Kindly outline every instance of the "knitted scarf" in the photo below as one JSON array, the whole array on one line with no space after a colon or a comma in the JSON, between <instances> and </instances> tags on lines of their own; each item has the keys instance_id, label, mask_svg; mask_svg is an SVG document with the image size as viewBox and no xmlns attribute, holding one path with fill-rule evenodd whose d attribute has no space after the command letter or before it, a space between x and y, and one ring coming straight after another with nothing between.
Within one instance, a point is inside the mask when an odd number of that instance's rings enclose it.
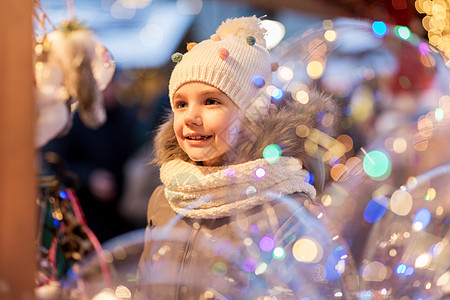
<instances>
[{"instance_id":1,"label":"knitted scarf","mask_svg":"<svg viewBox=\"0 0 450 300\"><path fill-rule=\"evenodd\" d=\"M285 195L301 192L314 199L316 195L315 187L305 181L305 177L308 173L294 157L282 157L277 162L271 163L264 159L259 159L240 164L216 167L199 166L179 159L175 159L165 163L161 167L161 180L165 187L165 195L172 209L177 213L190 218L205 219L219 218L229 216L238 212L242 212L269 201L264 192L269 191Z\"/></svg>"}]
</instances>

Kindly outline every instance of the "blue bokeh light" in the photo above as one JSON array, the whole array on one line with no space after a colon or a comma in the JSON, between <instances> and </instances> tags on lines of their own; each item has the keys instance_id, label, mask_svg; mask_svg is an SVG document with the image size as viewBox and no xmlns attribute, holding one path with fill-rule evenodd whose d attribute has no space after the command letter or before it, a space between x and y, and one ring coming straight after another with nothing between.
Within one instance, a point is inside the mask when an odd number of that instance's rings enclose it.
<instances>
[{"instance_id":1,"label":"blue bokeh light","mask_svg":"<svg viewBox=\"0 0 450 300\"><path fill-rule=\"evenodd\" d=\"M325 280L334 280L340 278L341 275L344 271L346 263L347 257L347 253L344 247L340 246L337 246L333 251L328 258L325 264L324 274Z\"/></svg>"},{"instance_id":2,"label":"blue bokeh light","mask_svg":"<svg viewBox=\"0 0 450 300\"><path fill-rule=\"evenodd\" d=\"M282 98L284 94L282 90L278 88L275 88L272 92L271 96L272 96L273 99L277 101L281 99Z\"/></svg>"},{"instance_id":3,"label":"blue bokeh light","mask_svg":"<svg viewBox=\"0 0 450 300\"><path fill-rule=\"evenodd\" d=\"M405 275L408 276L412 276L414 273L414 268L412 267L407 267L406 272L405 270Z\"/></svg>"},{"instance_id":4,"label":"blue bokeh light","mask_svg":"<svg viewBox=\"0 0 450 300\"><path fill-rule=\"evenodd\" d=\"M385 23L381 21L374 21L372 25L372 30L375 36L379 38L381 38L385 36L388 32L388 29Z\"/></svg>"},{"instance_id":5,"label":"blue bokeh light","mask_svg":"<svg viewBox=\"0 0 450 300\"><path fill-rule=\"evenodd\" d=\"M262 77L258 75L255 75L252 77L252 81L256 86L261 87L263 86L265 82L263 78Z\"/></svg>"},{"instance_id":6,"label":"blue bokeh light","mask_svg":"<svg viewBox=\"0 0 450 300\"><path fill-rule=\"evenodd\" d=\"M431 220L431 214L429 210L425 208L420 208L416 213L413 220L413 224L421 223L423 225L419 228L422 229L426 228L429 224Z\"/></svg>"},{"instance_id":7,"label":"blue bokeh light","mask_svg":"<svg viewBox=\"0 0 450 300\"><path fill-rule=\"evenodd\" d=\"M305 177L304 181L310 184L313 184L314 180L314 175L311 173L307 173L309 174L305 175Z\"/></svg>"},{"instance_id":8,"label":"blue bokeh light","mask_svg":"<svg viewBox=\"0 0 450 300\"><path fill-rule=\"evenodd\" d=\"M59 195L61 199L66 199L67 197L67 193L64 191L60 191Z\"/></svg>"},{"instance_id":9,"label":"blue bokeh light","mask_svg":"<svg viewBox=\"0 0 450 300\"><path fill-rule=\"evenodd\" d=\"M405 264L402 263L396 266L398 267L395 268L395 272L398 274L405 274L407 268Z\"/></svg>"},{"instance_id":10,"label":"blue bokeh light","mask_svg":"<svg viewBox=\"0 0 450 300\"><path fill-rule=\"evenodd\" d=\"M387 209L388 205L388 200L386 197L382 196L377 196L370 200L365 209L364 214L364 219L369 223L374 223L381 219L385 213Z\"/></svg>"}]
</instances>

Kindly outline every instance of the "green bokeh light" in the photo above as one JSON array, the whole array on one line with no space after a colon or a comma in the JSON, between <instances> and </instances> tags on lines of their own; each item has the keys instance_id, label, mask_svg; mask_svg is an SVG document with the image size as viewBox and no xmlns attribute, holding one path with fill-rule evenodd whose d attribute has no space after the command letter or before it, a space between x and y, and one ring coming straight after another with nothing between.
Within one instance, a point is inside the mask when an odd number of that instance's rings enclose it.
<instances>
[{"instance_id":1,"label":"green bokeh light","mask_svg":"<svg viewBox=\"0 0 450 300\"><path fill-rule=\"evenodd\" d=\"M410 31L407 27L403 26L397 26L395 31L400 38L404 40L408 40L411 36L411 32Z\"/></svg>"},{"instance_id":2,"label":"green bokeh light","mask_svg":"<svg viewBox=\"0 0 450 300\"><path fill-rule=\"evenodd\" d=\"M270 145L268 145L263 151L263 157L270 163L274 163L278 161L281 155L281 149L278 145L272 144Z\"/></svg>"},{"instance_id":3,"label":"green bokeh light","mask_svg":"<svg viewBox=\"0 0 450 300\"><path fill-rule=\"evenodd\" d=\"M273 251L273 257L276 259L283 259L285 256L285 252L283 248L281 247L276 247Z\"/></svg>"},{"instance_id":4,"label":"green bokeh light","mask_svg":"<svg viewBox=\"0 0 450 300\"><path fill-rule=\"evenodd\" d=\"M227 272L227 267L225 263L221 262L217 262L213 265L212 270L212 271L214 275L218 275L222 276L226 274Z\"/></svg>"},{"instance_id":5,"label":"green bokeh light","mask_svg":"<svg viewBox=\"0 0 450 300\"><path fill-rule=\"evenodd\" d=\"M366 154L363 160L363 168L366 174L376 180L383 180L387 178L390 174L391 170L391 163L389 157L382 151L375 150Z\"/></svg>"},{"instance_id":6,"label":"green bokeh light","mask_svg":"<svg viewBox=\"0 0 450 300\"><path fill-rule=\"evenodd\" d=\"M435 117L438 122L441 122L443 120L444 116L444 112L441 108L437 108L435 111Z\"/></svg>"}]
</instances>

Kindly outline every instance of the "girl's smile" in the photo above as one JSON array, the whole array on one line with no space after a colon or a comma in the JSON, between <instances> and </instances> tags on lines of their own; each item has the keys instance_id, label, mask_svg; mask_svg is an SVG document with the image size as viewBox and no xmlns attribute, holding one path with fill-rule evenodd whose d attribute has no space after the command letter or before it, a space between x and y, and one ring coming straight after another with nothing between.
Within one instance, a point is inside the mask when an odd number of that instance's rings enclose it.
<instances>
[{"instance_id":1,"label":"girl's smile","mask_svg":"<svg viewBox=\"0 0 450 300\"><path fill-rule=\"evenodd\" d=\"M238 107L230 100L228 96L216 88L204 83L198 82L191 82L181 86L174 95L173 99L174 121L174 129L177 140L180 146L188 155L193 161L201 161L205 165L221 165L224 154L235 144L240 127L241 121Z\"/></svg>"}]
</instances>

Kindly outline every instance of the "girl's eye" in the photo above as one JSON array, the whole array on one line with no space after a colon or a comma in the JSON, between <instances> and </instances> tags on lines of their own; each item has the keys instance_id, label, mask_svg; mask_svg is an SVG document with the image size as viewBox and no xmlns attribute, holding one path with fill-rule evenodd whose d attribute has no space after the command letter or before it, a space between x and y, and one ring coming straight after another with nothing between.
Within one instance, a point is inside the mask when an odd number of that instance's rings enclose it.
<instances>
[{"instance_id":1,"label":"girl's eye","mask_svg":"<svg viewBox=\"0 0 450 300\"><path fill-rule=\"evenodd\" d=\"M220 102L214 99L207 99L205 102L206 105L215 105L220 104Z\"/></svg>"},{"instance_id":2,"label":"girl's eye","mask_svg":"<svg viewBox=\"0 0 450 300\"><path fill-rule=\"evenodd\" d=\"M174 106L176 108L183 108L187 106L187 103L182 101L177 101Z\"/></svg>"}]
</instances>

